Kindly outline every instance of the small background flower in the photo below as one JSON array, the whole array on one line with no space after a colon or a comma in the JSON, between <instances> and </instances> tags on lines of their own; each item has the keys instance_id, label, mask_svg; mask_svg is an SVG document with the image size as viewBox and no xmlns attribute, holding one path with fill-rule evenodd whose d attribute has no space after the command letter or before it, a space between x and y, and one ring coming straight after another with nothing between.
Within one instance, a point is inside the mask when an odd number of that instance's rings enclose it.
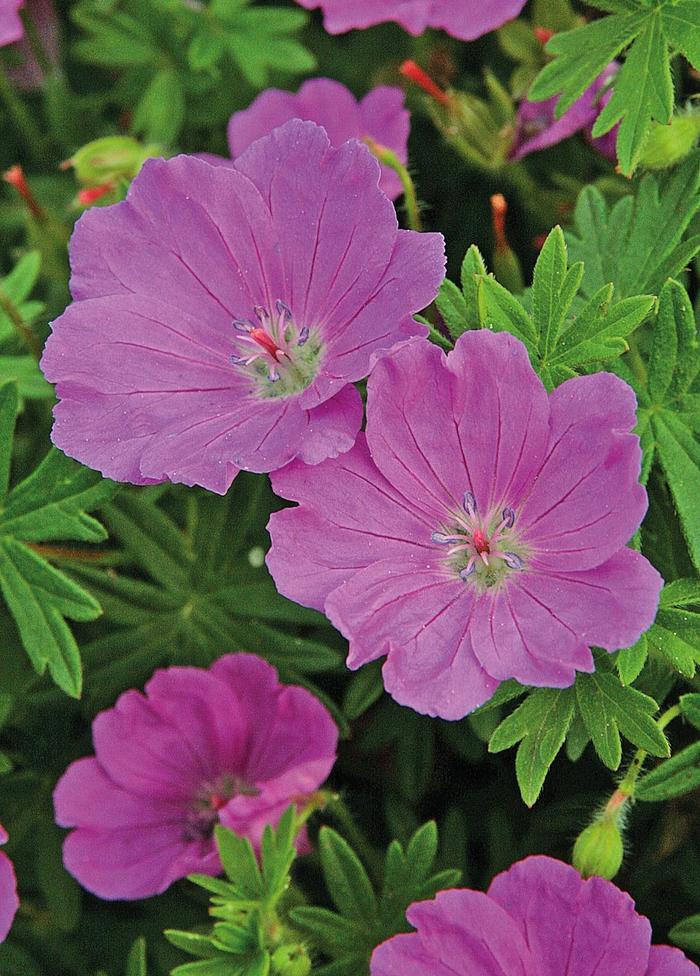
<instances>
[{"instance_id":1,"label":"small background flower","mask_svg":"<svg viewBox=\"0 0 700 976\"><path fill-rule=\"evenodd\" d=\"M228 127L228 137L231 154L234 158L239 156L256 140L270 133L273 129L294 118L316 122L326 130L332 146L338 147L349 139L363 139L366 135L395 152L402 163L407 163L407 144L410 127L410 116L404 105L404 94L401 89L385 86L375 87L359 103L347 87L332 79L314 78L304 83L296 94L278 89L269 89L261 93L248 108L232 115ZM380 186L392 200L402 193L401 183L396 173L383 166Z\"/></svg>"},{"instance_id":2,"label":"small background flower","mask_svg":"<svg viewBox=\"0 0 700 976\"><path fill-rule=\"evenodd\" d=\"M533 152L548 148L581 131L599 153L614 162L616 158L615 149L617 126L604 136L593 139L591 132L594 123L612 95L608 84L617 72L619 67L614 61L600 75L596 80L560 118L556 120L555 113L559 95L538 103L524 99L518 107L515 137L510 156L517 161Z\"/></svg>"},{"instance_id":3,"label":"small background flower","mask_svg":"<svg viewBox=\"0 0 700 976\"><path fill-rule=\"evenodd\" d=\"M24 4L24 0L0 0L0 47L17 42L22 38L24 31L22 21L19 15L19 11Z\"/></svg>"},{"instance_id":4,"label":"small background flower","mask_svg":"<svg viewBox=\"0 0 700 976\"><path fill-rule=\"evenodd\" d=\"M594 976L697 976L699 969L677 949L664 946L651 946L651 927L647 919L635 912L633 899L610 882L597 877L584 881L573 868L549 857L538 856L526 858L495 878L486 894L464 888L440 892L434 900L415 903L409 909L406 916L417 932L392 938L376 949L371 961L371 976L494 976L561 976L565 973Z\"/></svg>"},{"instance_id":5,"label":"small background flower","mask_svg":"<svg viewBox=\"0 0 700 976\"><path fill-rule=\"evenodd\" d=\"M325 707L304 688L280 685L275 669L254 655L239 653L221 657L208 670L179 666L156 672L145 687L145 694L133 690L122 694L113 708L99 714L92 725L95 757L76 760L58 782L54 795L56 822L73 829L64 844L64 865L85 888L106 899L138 899L162 892L176 880L194 872L217 874L221 868L212 835L217 822L259 844L265 825L275 824L291 802L301 803L326 780L335 760L338 730Z\"/></svg>"},{"instance_id":6,"label":"small background flower","mask_svg":"<svg viewBox=\"0 0 700 976\"><path fill-rule=\"evenodd\" d=\"M396 21L407 31L415 35L422 34L428 27L441 29L455 37L464 40L473 40L501 26L506 22L518 16L525 5L525 0L490 0L486 3L475 0L353 0L296 0L307 9L322 8L324 15L324 23L326 30L333 34L342 33L355 28L364 28L388 21Z\"/></svg>"},{"instance_id":7,"label":"small background flower","mask_svg":"<svg viewBox=\"0 0 700 976\"><path fill-rule=\"evenodd\" d=\"M0 852L0 942L4 941L8 934L19 906L19 900L17 892L17 883L12 862L4 852ZM0 825L0 844L5 844L9 838L5 829Z\"/></svg>"}]
</instances>

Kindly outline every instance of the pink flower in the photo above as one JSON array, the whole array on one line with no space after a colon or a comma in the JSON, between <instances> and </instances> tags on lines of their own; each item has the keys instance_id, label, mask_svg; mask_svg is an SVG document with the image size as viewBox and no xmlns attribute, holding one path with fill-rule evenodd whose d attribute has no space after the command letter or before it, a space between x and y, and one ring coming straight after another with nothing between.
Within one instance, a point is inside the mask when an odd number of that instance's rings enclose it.
<instances>
[{"instance_id":1,"label":"pink flower","mask_svg":"<svg viewBox=\"0 0 700 976\"><path fill-rule=\"evenodd\" d=\"M654 620L662 578L641 554L625 547L646 513L646 493L638 481L641 457L638 437L630 433L636 422L634 393L624 382L607 372L569 380L548 396L521 343L507 333L465 332L448 357L428 341L414 340L379 360L368 382L367 431L350 453L311 470L295 462L272 477L274 491L301 504L272 515L269 527L273 542L267 562L280 592L305 605L322 609L350 642L348 665L352 670L385 654L384 685L397 701L424 713L457 720L488 699L504 678L538 686L569 687L578 671L593 671L592 645L614 650L633 644Z\"/></svg>"},{"instance_id":2,"label":"pink flower","mask_svg":"<svg viewBox=\"0 0 700 976\"><path fill-rule=\"evenodd\" d=\"M374 950L371 962L371 976L583 976L698 976L700 970L677 949L664 946L651 946L651 928L647 919L636 912L632 898L610 882L597 877L584 881L572 867L549 857L537 856L526 858L495 878L486 894L468 889L442 891L433 900L414 903L407 911L407 919L418 931L393 937Z\"/></svg>"},{"instance_id":3,"label":"pink flower","mask_svg":"<svg viewBox=\"0 0 700 976\"><path fill-rule=\"evenodd\" d=\"M364 28L388 21L395 21L411 34L420 35L429 27L440 29L457 38L464 40L473 40L501 26L506 22L518 16L525 5L525 0L423 0L296 0L307 9L323 8L325 29L332 34L343 33L354 28Z\"/></svg>"},{"instance_id":4,"label":"pink flower","mask_svg":"<svg viewBox=\"0 0 700 976\"><path fill-rule=\"evenodd\" d=\"M53 65L57 65L59 61L59 24L53 0L27 0L27 10L36 28L45 51ZM20 88L33 89L40 87L44 79L44 75L27 38L23 36L15 48L21 62L10 68L9 74L14 83ZM0 9L4 1L0 0Z\"/></svg>"},{"instance_id":5,"label":"pink flower","mask_svg":"<svg viewBox=\"0 0 700 976\"><path fill-rule=\"evenodd\" d=\"M599 153L614 162L616 158L615 147L617 127L604 136L593 139L591 131L600 113L612 96L609 84L619 69L617 62L612 62L559 119L554 118L559 95L538 103L525 99L520 103L517 114L515 139L511 152L512 158L518 160L532 153L555 145L582 130L589 141Z\"/></svg>"},{"instance_id":6,"label":"pink flower","mask_svg":"<svg viewBox=\"0 0 700 976\"><path fill-rule=\"evenodd\" d=\"M362 420L362 404L353 383L367 375L372 355L424 330L411 316L432 301L444 275L444 243L441 235L399 230L392 204L378 186L380 166L365 147L353 140L334 150L323 128L294 119L250 147L232 166L215 166L191 157L147 161L133 183L126 202L88 211L78 222L71 245L73 303L54 324L41 364L60 397L51 438L64 452L115 479L141 484L170 480L225 493L239 470L271 471L298 457L311 465L351 448Z\"/></svg>"},{"instance_id":7,"label":"pink flower","mask_svg":"<svg viewBox=\"0 0 700 976\"><path fill-rule=\"evenodd\" d=\"M17 892L17 882L12 862L4 852L0 852L0 942L4 941L8 934L19 906L19 900ZM5 829L0 825L0 844L5 844L9 838Z\"/></svg>"},{"instance_id":8,"label":"pink flower","mask_svg":"<svg viewBox=\"0 0 700 976\"><path fill-rule=\"evenodd\" d=\"M17 42L22 38L24 31L22 21L19 15L19 10L24 6L24 0L0 0L0 47Z\"/></svg>"},{"instance_id":9,"label":"pink flower","mask_svg":"<svg viewBox=\"0 0 700 976\"><path fill-rule=\"evenodd\" d=\"M207 670L191 667L175 667L157 671L147 684L144 694L134 690L122 694L113 708L99 714L92 723L96 757L74 761L57 784L54 796L56 822L74 829L64 843L64 862L67 870L87 889L106 899L136 899L160 893L178 879L194 872L216 874L222 871L212 834L217 822L258 844L266 824L275 824L291 802L300 802L323 783L335 762L338 730L324 706L304 688L280 685L275 669L256 656L237 652L219 659Z\"/></svg>"},{"instance_id":10,"label":"pink flower","mask_svg":"<svg viewBox=\"0 0 700 976\"><path fill-rule=\"evenodd\" d=\"M333 147L338 147L350 139L363 139L366 135L395 152L402 163L407 163L407 143L410 126L410 116L404 105L404 94L401 89L383 86L372 89L359 103L345 86L336 81L325 78L314 78L304 83L296 94L277 89L269 89L261 93L246 110L235 113L229 122L228 135L231 154L234 158L240 155L255 141L292 118L313 121L325 129ZM396 173L383 166L380 186L391 199L396 199L402 192L401 183Z\"/></svg>"}]
</instances>

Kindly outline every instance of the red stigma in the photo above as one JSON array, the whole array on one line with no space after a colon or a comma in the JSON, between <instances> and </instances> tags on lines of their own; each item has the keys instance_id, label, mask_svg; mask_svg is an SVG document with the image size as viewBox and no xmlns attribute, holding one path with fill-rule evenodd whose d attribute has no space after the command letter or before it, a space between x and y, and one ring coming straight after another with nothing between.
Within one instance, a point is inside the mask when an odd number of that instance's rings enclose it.
<instances>
[{"instance_id":1,"label":"red stigma","mask_svg":"<svg viewBox=\"0 0 700 976\"><path fill-rule=\"evenodd\" d=\"M556 33L552 29L541 27L533 27L533 33L537 40L544 46L551 38Z\"/></svg>"},{"instance_id":2,"label":"red stigma","mask_svg":"<svg viewBox=\"0 0 700 976\"><path fill-rule=\"evenodd\" d=\"M217 811L221 809L225 806L228 801L225 797L218 793L214 793L210 798L210 805L213 810Z\"/></svg>"},{"instance_id":3,"label":"red stigma","mask_svg":"<svg viewBox=\"0 0 700 976\"><path fill-rule=\"evenodd\" d=\"M250 332L250 337L270 355L273 359L277 360L277 354L282 350L265 329L257 327Z\"/></svg>"},{"instance_id":4,"label":"red stigma","mask_svg":"<svg viewBox=\"0 0 700 976\"><path fill-rule=\"evenodd\" d=\"M438 103L446 107L450 106L451 100L448 94L440 88L420 66L414 60L407 60L400 66L399 70L402 75L417 85Z\"/></svg>"},{"instance_id":5,"label":"red stigma","mask_svg":"<svg viewBox=\"0 0 700 976\"><path fill-rule=\"evenodd\" d=\"M39 220L44 220L47 216L46 212L36 199L27 181L23 170L21 166L17 164L9 168L3 175L4 181L14 187L26 204L32 216Z\"/></svg>"},{"instance_id":6,"label":"red stigma","mask_svg":"<svg viewBox=\"0 0 700 976\"><path fill-rule=\"evenodd\" d=\"M486 536L482 530L477 528L473 533L473 541L477 553L481 555L482 553L489 554L490 552L489 542Z\"/></svg>"}]
</instances>

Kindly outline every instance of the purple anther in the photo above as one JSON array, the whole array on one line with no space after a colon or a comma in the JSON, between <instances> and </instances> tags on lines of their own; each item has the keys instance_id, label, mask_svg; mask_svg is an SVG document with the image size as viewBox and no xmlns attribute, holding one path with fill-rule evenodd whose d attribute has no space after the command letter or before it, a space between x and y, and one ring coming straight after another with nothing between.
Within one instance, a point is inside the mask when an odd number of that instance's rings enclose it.
<instances>
[{"instance_id":1,"label":"purple anther","mask_svg":"<svg viewBox=\"0 0 700 976\"><path fill-rule=\"evenodd\" d=\"M459 576L464 582L468 579L473 575L476 570L476 561L473 559L471 559L466 567L459 572Z\"/></svg>"},{"instance_id":2,"label":"purple anther","mask_svg":"<svg viewBox=\"0 0 700 976\"><path fill-rule=\"evenodd\" d=\"M522 570L524 567L524 562L520 556L512 552L503 552L503 558L509 568L517 570Z\"/></svg>"},{"instance_id":3,"label":"purple anther","mask_svg":"<svg viewBox=\"0 0 700 976\"><path fill-rule=\"evenodd\" d=\"M268 373L268 379L273 383L277 382L280 378L280 374L276 367L272 366Z\"/></svg>"},{"instance_id":4,"label":"purple anther","mask_svg":"<svg viewBox=\"0 0 700 976\"><path fill-rule=\"evenodd\" d=\"M290 307L283 301L278 299L276 302L276 306L279 317L285 316L290 319L292 319L293 315Z\"/></svg>"},{"instance_id":5,"label":"purple anther","mask_svg":"<svg viewBox=\"0 0 700 976\"><path fill-rule=\"evenodd\" d=\"M248 333L252 332L255 327L255 325L247 319L235 319L232 324L234 328L239 332Z\"/></svg>"},{"instance_id":6,"label":"purple anther","mask_svg":"<svg viewBox=\"0 0 700 976\"><path fill-rule=\"evenodd\" d=\"M463 498L462 505L465 511L470 518L475 518L477 511L477 503L474 494L470 491L465 491Z\"/></svg>"},{"instance_id":7,"label":"purple anther","mask_svg":"<svg viewBox=\"0 0 700 976\"><path fill-rule=\"evenodd\" d=\"M510 528L513 526L515 519L515 513L513 509L509 507L503 509L502 515L506 528Z\"/></svg>"},{"instance_id":8,"label":"purple anther","mask_svg":"<svg viewBox=\"0 0 700 976\"><path fill-rule=\"evenodd\" d=\"M234 365L238 366L242 366L247 365L248 361L246 357L242 357L234 355L230 355L230 362Z\"/></svg>"},{"instance_id":9,"label":"purple anther","mask_svg":"<svg viewBox=\"0 0 700 976\"><path fill-rule=\"evenodd\" d=\"M256 305L254 308L254 313L260 322L264 325L268 322L270 317L268 311L264 307L260 305Z\"/></svg>"},{"instance_id":10,"label":"purple anther","mask_svg":"<svg viewBox=\"0 0 700 976\"><path fill-rule=\"evenodd\" d=\"M308 327L304 326L299 333L297 342L297 346L302 346L309 340L310 331Z\"/></svg>"},{"instance_id":11,"label":"purple anther","mask_svg":"<svg viewBox=\"0 0 700 976\"><path fill-rule=\"evenodd\" d=\"M431 538L433 542L442 545L451 545L460 543L464 541L464 538L459 536L452 536L439 532L433 532Z\"/></svg>"}]
</instances>

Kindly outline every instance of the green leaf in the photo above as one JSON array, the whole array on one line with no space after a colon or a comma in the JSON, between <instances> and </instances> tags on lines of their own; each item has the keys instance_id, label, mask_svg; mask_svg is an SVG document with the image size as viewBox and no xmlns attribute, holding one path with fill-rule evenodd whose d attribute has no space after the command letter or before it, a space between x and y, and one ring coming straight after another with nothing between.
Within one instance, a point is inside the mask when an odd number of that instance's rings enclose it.
<instances>
[{"instance_id":1,"label":"green leaf","mask_svg":"<svg viewBox=\"0 0 700 976\"><path fill-rule=\"evenodd\" d=\"M530 694L526 700L499 724L489 742L489 752L499 752L520 742L516 757L516 775L523 800L529 807L535 803L541 791L546 775L565 741L574 713L574 695L572 690L538 689Z\"/></svg>"},{"instance_id":2,"label":"green leaf","mask_svg":"<svg viewBox=\"0 0 700 976\"><path fill-rule=\"evenodd\" d=\"M668 409L653 413L652 421L655 438L655 451L668 481L691 557L696 568L700 569L700 493L697 488L700 483L700 446L693 432L684 422L681 416Z\"/></svg>"},{"instance_id":3,"label":"green leaf","mask_svg":"<svg viewBox=\"0 0 700 976\"><path fill-rule=\"evenodd\" d=\"M673 110L673 90L667 41L664 34L661 13L655 11L647 20L631 47L624 64L613 81L614 88L612 97L595 122L592 133L594 138L607 132L620 122L617 140L617 155L622 172L629 176L637 166L652 119L662 123L670 122Z\"/></svg>"},{"instance_id":4,"label":"green leaf","mask_svg":"<svg viewBox=\"0 0 700 976\"><path fill-rule=\"evenodd\" d=\"M464 294L453 282L446 278L442 282L440 290L435 300L438 309L453 339L457 339L467 328L468 307Z\"/></svg>"},{"instance_id":5,"label":"green leaf","mask_svg":"<svg viewBox=\"0 0 700 976\"><path fill-rule=\"evenodd\" d=\"M127 960L125 976L147 976L146 943L145 939L141 937L135 940L130 950Z\"/></svg>"},{"instance_id":6,"label":"green leaf","mask_svg":"<svg viewBox=\"0 0 700 976\"><path fill-rule=\"evenodd\" d=\"M647 635L643 634L637 642L632 647L621 650L617 655L616 664L620 679L623 685L631 684L640 674L647 660L648 654L647 639Z\"/></svg>"},{"instance_id":7,"label":"green leaf","mask_svg":"<svg viewBox=\"0 0 700 976\"><path fill-rule=\"evenodd\" d=\"M548 235L538 257L534 272L532 296L533 304L533 316L539 335L539 348L541 356L548 358L556 345L562 325L568 313L581 281L583 273L583 265L579 264L567 270L567 251L562 230L558 225Z\"/></svg>"},{"instance_id":8,"label":"green leaf","mask_svg":"<svg viewBox=\"0 0 700 976\"><path fill-rule=\"evenodd\" d=\"M81 691L81 663L77 645L63 617L80 620L94 619L101 613L99 604L85 591L11 537L0 538L0 590L15 620L24 646L36 671L41 675L47 666L54 681L69 695L79 698Z\"/></svg>"},{"instance_id":9,"label":"green leaf","mask_svg":"<svg viewBox=\"0 0 700 976\"><path fill-rule=\"evenodd\" d=\"M681 696L679 700L681 711L685 719L689 722L696 728L700 729L700 694L696 693L690 693Z\"/></svg>"},{"instance_id":10,"label":"green leaf","mask_svg":"<svg viewBox=\"0 0 700 976\"><path fill-rule=\"evenodd\" d=\"M660 802L686 794L700 786L700 742L697 742L681 751L639 779L635 787L635 798L648 802Z\"/></svg>"},{"instance_id":11,"label":"green leaf","mask_svg":"<svg viewBox=\"0 0 700 976\"><path fill-rule=\"evenodd\" d=\"M368 710L381 696L384 689L380 662L373 662L366 665L353 675L347 687L344 699L343 708L345 714L350 721L354 721Z\"/></svg>"},{"instance_id":12,"label":"green leaf","mask_svg":"<svg viewBox=\"0 0 700 976\"><path fill-rule=\"evenodd\" d=\"M169 145L176 139L185 117L185 98L179 74L174 69L164 68L156 73L134 109L132 128L135 133L144 135L147 140Z\"/></svg>"},{"instance_id":13,"label":"green leaf","mask_svg":"<svg viewBox=\"0 0 700 976\"><path fill-rule=\"evenodd\" d=\"M622 686L615 674L600 672L590 675L582 674L578 676L575 685L577 706L586 729L593 742L596 752L605 765L614 770L619 767L621 760L621 747L620 734L637 746L656 756L665 757L669 755L668 742L652 717L658 710L658 705L653 699L633 688Z\"/></svg>"},{"instance_id":14,"label":"green leaf","mask_svg":"<svg viewBox=\"0 0 700 976\"><path fill-rule=\"evenodd\" d=\"M14 381L18 387L19 396L24 399L52 399L54 395L53 388L44 378L35 359L32 355L18 355L14 356L0 356L0 376L4 380Z\"/></svg>"},{"instance_id":15,"label":"green leaf","mask_svg":"<svg viewBox=\"0 0 700 976\"><path fill-rule=\"evenodd\" d=\"M329 827L323 827L319 835L319 848L324 875L329 892L334 903L343 916L361 921L370 927L376 921L378 906L371 883L361 862L347 842L337 833Z\"/></svg>"},{"instance_id":16,"label":"green leaf","mask_svg":"<svg viewBox=\"0 0 700 976\"><path fill-rule=\"evenodd\" d=\"M584 261L582 294L589 299L611 281L619 298L645 294L659 294L666 280L678 275L700 248L700 235L695 235L684 241L684 236L700 206L700 160L697 155L691 156L667 176L661 177L648 174L635 186L633 195L625 195L609 208L597 187L587 186L579 195L575 209L574 222L575 229L566 233L571 261Z\"/></svg>"},{"instance_id":17,"label":"green leaf","mask_svg":"<svg viewBox=\"0 0 700 976\"><path fill-rule=\"evenodd\" d=\"M666 0L653 4L643 0L606 0L598 5L613 14L573 30L555 35L547 45L547 51L555 57L535 79L529 94L530 99L541 100L562 93L557 106L557 118L561 116L599 76L604 68L628 49L626 59L611 81L613 94L594 125L593 136L601 135L620 123L617 141L618 158L622 172L630 176L637 164L652 120L668 124L673 110L673 89L669 64L675 47L679 47L695 66L699 64L700 48L697 7L693 0Z\"/></svg>"},{"instance_id":18,"label":"green leaf","mask_svg":"<svg viewBox=\"0 0 700 976\"><path fill-rule=\"evenodd\" d=\"M369 959L376 946L397 933L411 930L404 913L412 902L434 897L437 891L456 886L460 879L460 872L450 871L433 874L437 847L437 829L434 822L427 822L415 832L405 848L395 839L388 847L385 860L383 881L378 896L374 891L358 857L338 834L324 827L321 832L321 855L326 885L341 914L311 906L293 908L290 914L291 923L303 930L311 942L330 961L314 965L314 972L328 976L358 976L369 971ZM330 858L328 848L324 856L324 844L330 845Z\"/></svg>"},{"instance_id":19,"label":"green leaf","mask_svg":"<svg viewBox=\"0 0 700 976\"><path fill-rule=\"evenodd\" d=\"M260 900L264 894L264 884L251 843L247 838L240 837L231 831L217 824L215 828L215 837L218 850L224 870L242 899L248 900Z\"/></svg>"},{"instance_id":20,"label":"green leaf","mask_svg":"<svg viewBox=\"0 0 700 976\"><path fill-rule=\"evenodd\" d=\"M670 939L677 945L690 952L700 952L700 913L686 918L677 924L670 930L669 935Z\"/></svg>"},{"instance_id":21,"label":"green leaf","mask_svg":"<svg viewBox=\"0 0 700 976\"><path fill-rule=\"evenodd\" d=\"M13 436L19 403L17 385L11 381L0 385L0 504L6 498L9 482L12 453Z\"/></svg>"}]
</instances>

